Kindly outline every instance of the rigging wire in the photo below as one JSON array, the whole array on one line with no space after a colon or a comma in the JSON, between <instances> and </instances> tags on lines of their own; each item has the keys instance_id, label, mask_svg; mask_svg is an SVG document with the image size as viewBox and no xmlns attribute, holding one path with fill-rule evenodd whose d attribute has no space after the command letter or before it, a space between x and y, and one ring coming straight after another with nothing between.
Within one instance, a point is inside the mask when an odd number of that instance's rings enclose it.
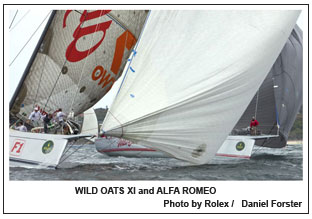
<instances>
[{"instance_id":1,"label":"rigging wire","mask_svg":"<svg viewBox=\"0 0 312 219\"><path fill-rule=\"evenodd\" d=\"M140 35L135 46L133 50L134 52L134 53L131 59L127 69L122 80L119 88L115 97L113 101L114 102L118 95L120 91L120 90L122 87L127 75L129 69L132 61L134 57L135 53L136 55L137 48L139 44L140 40L142 36L146 26L149 19L149 17L151 13L151 11L149 11L144 24L141 31Z\"/></svg>"},{"instance_id":2,"label":"rigging wire","mask_svg":"<svg viewBox=\"0 0 312 219\"><path fill-rule=\"evenodd\" d=\"M75 153L80 149L88 143L85 143L76 148L76 149L65 157L65 154L69 152L69 150L73 147L74 143L76 143L79 139L76 140L74 140L72 144L68 146L67 150L63 153L62 157L62 161L61 159L60 162L56 165L55 169L57 169L59 165L69 158L69 157ZM95 137L93 135L93 137L91 139Z\"/></svg>"},{"instance_id":3,"label":"rigging wire","mask_svg":"<svg viewBox=\"0 0 312 219\"><path fill-rule=\"evenodd\" d=\"M115 17L110 13L107 13L105 16L109 17L114 23L115 24L116 24L126 31L129 31L130 32L129 28ZM119 75L118 73L116 77L115 75L115 80L117 81L121 76L123 72L123 70ZM94 86L90 92L90 94L91 94L95 93L94 92L95 87ZM95 58L96 65L97 65L97 61L96 56L94 56ZM137 25L135 29L135 30L139 29L138 26L140 25ZM128 34L127 32L126 38L126 42L127 42ZM129 56L130 58L131 56L131 52ZM126 68L124 67L123 67L124 70ZM112 86L113 86L115 82L114 82ZM135 35L137 34L132 34ZM129 57L128 60L129 62ZM125 67L126 65L127 65L126 63ZM92 96L94 95L92 95L90 95ZM136 40L137 42L137 39Z\"/></svg>"},{"instance_id":4,"label":"rigging wire","mask_svg":"<svg viewBox=\"0 0 312 219\"><path fill-rule=\"evenodd\" d=\"M20 22L21 21L23 20L26 15L31 11L29 9L17 23L16 21L16 24L8 31L12 31Z\"/></svg>"},{"instance_id":5,"label":"rigging wire","mask_svg":"<svg viewBox=\"0 0 312 219\"><path fill-rule=\"evenodd\" d=\"M42 79L42 77L44 73L44 69L43 67L41 72L39 81L37 89L35 98L34 99L33 108L34 108L37 101L38 94L39 92ZM47 58L47 56L45 56L44 61L44 66L45 66Z\"/></svg>"},{"instance_id":6,"label":"rigging wire","mask_svg":"<svg viewBox=\"0 0 312 219\"><path fill-rule=\"evenodd\" d=\"M13 60L9 65L10 66L13 64L16 59L20 54L26 46L30 41L35 34L44 22L49 16L50 13L51 15L51 12L49 12L42 22L40 24L35 31L31 36L26 43L18 53Z\"/></svg>"},{"instance_id":7,"label":"rigging wire","mask_svg":"<svg viewBox=\"0 0 312 219\"><path fill-rule=\"evenodd\" d=\"M143 26L141 32L139 36L136 44L134 48L133 47L133 52L131 59L130 57L130 62L128 63L128 67L124 74L124 76L122 80L116 95L115 96L113 102L116 100L120 90L121 90L122 87L127 76L127 74L130 68L132 62L135 55L140 41L146 26L149 19L149 17L151 13L151 11L149 11ZM110 113L115 120L120 124L121 132L122 132L120 138L122 138L123 134L123 124L114 116L112 112L108 109L107 113ZM101 127L102 132L103 130L103 128L104 120L103 123Z\"/></svg>"},{"instance_id":8,"label":"rigging wire","mask_svg":"<svg viewBox=\"0 0 312 219\"><path fill-rule=\"evenodd\" d=\"M9 29L10 29L15 19L18 12L18 10L17 10L13 18L9 27Z\"/></svg>"},{"instance_id":9,"label":"rigging wire","mask_svg":"<svg viewBox=\"0 0 312 219\"><path fill-rule=\"evenodd\" d=\"M71 112L72 110L72 108L78 92L80 83L81 83L82 78L84 71L83 71L87 62L87 60L88 60L91 49L89 46L90 49L88 49L88 55L87 55L85 60L84 63L83 68L82 66L80 77L77 85L77 89L76 91L70 107ZM92 45L95 37L94 38L94 34L93 33L92 40L90 41L90 45ZM96 24L95 33L98 29L99 23ZM103 10L102 10L99 17L101 17L102 16ZM88 15L88 13L86 13L85 20Z\"/></svg>"},{"instance_id":10,"label":"rigging wire","mask_svg":"<svg viewBox=\"0 0 312 219\"><path fill-rule=\"evenodd\" d=\"M62 73L62 70L59 73L59 74L54 84L49 96L48 97L46 102L43 108L44 111L45 109L46 108L48 103L49 103L51 97L58 82ZM76 32L76 36L74 36L74 38L79 34L83 25L85 21L86 17L84 17L84 19L81 23L79 30ZM63 64L61 69L64 67L67 62L67 58L64 62L64 64ZM69 52L71 55L71 53L73 49L73 46ZM76 10L75 12L77 12Z\"/></svg>"},{"instance_id":11,"label":"rigging wire","mask_svg":"<svg viewBox=\"0 0 312 219\"><path fill-rule=\"evenodd\" d=\"M113 112L112 114L108 108L107 113L110 113L115 120L120 124L121 131L121 135L120 138L124 137L123 136L123 125L113 114ZM103 124L102 125L103 127ZM102 130L102 127L101 128Z\"/></svg>"}]
</instances>

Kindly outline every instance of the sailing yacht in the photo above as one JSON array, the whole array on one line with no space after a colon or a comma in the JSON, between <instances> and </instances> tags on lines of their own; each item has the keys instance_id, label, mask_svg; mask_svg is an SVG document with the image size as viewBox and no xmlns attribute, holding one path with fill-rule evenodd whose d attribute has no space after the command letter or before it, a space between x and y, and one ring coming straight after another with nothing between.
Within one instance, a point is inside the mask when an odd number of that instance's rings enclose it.
<instances>
[{"instance_id":1,"label":"sailing yacht","mask_svg":"<svg viewBox=\"0 0 312 219\"><path fill-rule=\"evenodd\" d=\"M99 101L110 89L113 84L120 76L131 51L139 36L149 11L137 10L97 10L93 11L81 10L62 10L58 11L52 11L47 24L10 102L10 128L17 120L26 122L29 115L35 107L39 108L42 115L51 114L57 109L62 108L64 113L78 115L86 111ZM24 164L54 167L58 165L69 142L80 138L91 137L90 133L75 135L59 135L39 133L21 132L10 129L9 145L10 149L10 162L17 164Z\"/></svg>"},{"instance_id":2,"label":"sailing yacht","mask_svg":"<svg viewBox=\"0 0 312 219\"><path fill-rule=\"evenodd\" d=\"M302 30L296 25L288 39L284 47L261 86L243 114L225 141L215 155L220 156L242 158L250 158L252 154L252 150L254 145L273 148L281 148L286 146L289 132L295 120L297 114L302 104ZM138 157L171 157L170 155L160 151L140 145L134 144L130 141L111 137L97 138L95 142L97 151L106 155L111 156ZM258 135L251 136L251 134L248 126L253 115L262 123L258 127ZM246 144L246 139L251 139L256 140L250 144Z\"/></svg>"},{"instance_id":3,"label":"sailing yacht","mask_svg":"<svg viewBox=\"0 0 312 219\"><path fill-rule=\"evenodd\" d=\"M281 71L275 68L285 59L282 49L288 50L292 41L286 44L287 40L295 39L296 43L300 42L300 37L295 26L300 11L151 11L141 35L135 47L135 55L132 56L129 69L124 76L122 85L104 121L101 129L106 138L96 140L97 150L104 153L111 152L117 154L118 151L130 152L159 151L173 157L197 164L208 163L216 155L249 157L255 142L265 141L269 139L280 138L286 139L288 128L284 128L286 123L291 126L291 119L282 125L281 119L286 117L281 110L285 110L285 103L279 99L283 95L283 87L289 86L282 81L288 77L288 73L280 75ZM238 135L229 134L249 125L242 122L251 110L254 98L259 105L256 118L260 118L260 106L263 94L261 84L265 87L271 86L268 93L277 98L270 104L280 116L274 116L274 121L270 121L271 128L267 126L262 136ZM296 109L300 107L300 89L296 89ZM300 58L302 47L301 43L295 50ZM295 74L302 72L302 66L296 66ZM276 59L278 64L271 69ZM300 77L295 84L300 85ZM297 33L290 37L292 31ZM297 110L291 112L293 117ZM267 86L266 77L270 82ZM296 65L302 62L298 59ZM270 92L277 87L281 88Z\"/></svg>"}]
</instances>

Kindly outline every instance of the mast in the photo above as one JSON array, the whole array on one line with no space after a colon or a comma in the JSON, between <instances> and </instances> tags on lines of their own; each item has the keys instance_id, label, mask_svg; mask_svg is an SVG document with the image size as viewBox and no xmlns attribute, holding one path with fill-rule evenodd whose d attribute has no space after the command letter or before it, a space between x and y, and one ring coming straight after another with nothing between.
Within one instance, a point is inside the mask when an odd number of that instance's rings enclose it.
<instances>
[{"instance_id":1,"label":"mast","mask_svg":"<svg viewBox=\"0 0 312 219\"><path fill-rule=\"evenodd\" d=\"M10 110L11 110L18 95L22 87L23 83L27 76L34 61L42 43L51 24L56 13L56 10L53 10L48 21L42 34L39 40L31 57L28 64L16 89L13 96L10 101Z\"/></svg>"}]
</instances>

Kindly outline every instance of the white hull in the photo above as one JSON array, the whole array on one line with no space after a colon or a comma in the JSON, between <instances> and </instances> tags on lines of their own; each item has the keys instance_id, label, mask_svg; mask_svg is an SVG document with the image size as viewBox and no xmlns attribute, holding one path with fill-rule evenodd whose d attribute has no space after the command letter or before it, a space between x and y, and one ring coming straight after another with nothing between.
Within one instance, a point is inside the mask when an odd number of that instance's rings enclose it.
<instances>
[{"instance_id":1,"label":"white hull","mask_svg":"<svg viewBox=\"0 0 312 219\"><path fill-rule=\"evenodd\" d=\"M15 166L19 164L22 166L37 166L56 167L62 155L67 144L68 140L61 137L62 136L54 135L37 133L19 132L21 131L10 130L10 136L9 140L10 148L10 162Z\"/></svg>"},{"instance_id":2,"label":"white hull","mask_svg":"<svg viewBox=\"0 0 312 219\"><path fill-rule=\"evenodd\" d=\"M16 131L10 129L9 145L9 149L10 165L15 166L33 166L33 167L37 166L50 167L54 168L58 165L66 147L69 139L83 138L91 135L76 135L72 136L68 135L55 135L39 133L33 133Z\"/></svg>"},{"instance_id":3,"label":"white hull","mask_svg":"<svg viewBox=\"0 0 312 219\"><path fill-rule=\"evenodd\" d=\"M161 158L168 157L166 158L173 157L163 152L152 149L141 145L133 144L129 141L123 139L111 138L99 138L95 140L96 150L101 153L111 156L137 157L163 157ZM216 156L233 157L249 159L254 145L255 141L252 136L228 136L227 138L216 154Z\"/></svg>"},{"instance_id":4,"label":"white hull","mask_svg":"<svg viewBox=\"0 0 312 219\"><path fill-rule=\"evenodd\" d=\"M96 150L101 153L110 156L114 156L135 157L162 157L160 158L171 157L167 154L141 145L135 144L133 144L129 141L123 139L113 138L109 138L111 137L107 138L99 138L95 140Z\"/></svg>"}]
</instances>

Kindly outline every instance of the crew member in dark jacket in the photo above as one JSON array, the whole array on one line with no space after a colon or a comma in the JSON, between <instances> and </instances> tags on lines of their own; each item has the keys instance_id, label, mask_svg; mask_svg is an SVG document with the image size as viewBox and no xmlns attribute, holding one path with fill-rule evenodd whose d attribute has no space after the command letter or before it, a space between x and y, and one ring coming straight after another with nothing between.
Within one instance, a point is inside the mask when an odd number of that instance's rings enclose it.
<instances>
[{"instance_id":1,"label":"crew member in dark jacket","mask_svg":"<svg viewBox=\"0 0 312 219\"><path fill-rule=\"evenodd\" d=\"M50 122L52 118L52 114L48 114L43 118L44 126L44 133L48 133L48 125Z\"/></svg>"}]
</instances>

